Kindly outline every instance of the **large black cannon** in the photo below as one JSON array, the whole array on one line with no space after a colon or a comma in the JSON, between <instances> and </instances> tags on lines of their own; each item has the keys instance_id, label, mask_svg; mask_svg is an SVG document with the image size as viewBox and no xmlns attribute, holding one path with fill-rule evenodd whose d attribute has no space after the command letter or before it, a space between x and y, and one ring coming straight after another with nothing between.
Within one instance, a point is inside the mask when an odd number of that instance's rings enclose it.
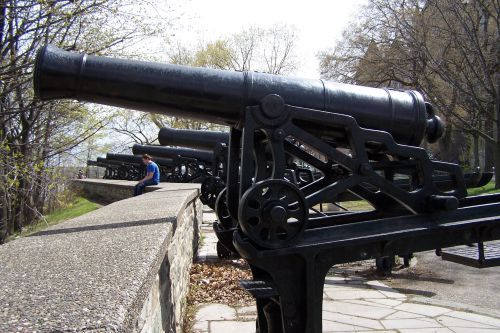
<instances>
[{"instance_id":1,"label":"large black cannon","mask_svg":"<svg viewBox=\"0 0 500 333\"><path fill-rule=\"evenodd\" d=\"M101 164L106 166L105 178L108 179L122 180L139 181L144 177L145 173L145 166L141 161L127 160L125 161L117 159L110 158L107 156L106 158L98 157L97 162Z\"/></svg>"},{"instance_id":2,"label":"large black cannon","mask_svg":"<svg viewBox=\"0 0 500 333\"><path fill-rule=\"evenodd\" d=\"M119 167L102 161L102 160L98 161L88 160L87 162L87 166L94 166L102 168L104 168L104 172L103 179L118 179L118 171Z\"/></svg>"},{"instance_id":3,"label":"large black cannon","mask_svg":"<svg viewBox=\"0 0 500 333\"><path fill-rule=\"evenodd\" d=\"M258 317L257 332L321 333L323 287L325 276L332 265L359 260L397 255L404 257L414 252L436 249L440 253L448 253L444 248L471 243L478 243L476 257L462 262L480 267L498 264L499 259L489 255L486 241L500 239L500 194L467 198L466 183L459 165L429 159L427 152L419 146L425 137L431 143L442 135L442 123L419 92L371 88L255 73L225 71L96 57L66 52L50 46L41 49L37 57L34 76L35 92L42 100L68 98L231 125L226 188L218 200L226 218L234 224L233 243L235 249L250 265L254 280L241 283L257 300ZM300 186L284 179L289 155L317 169L320 177L306 185ZM360 211L352 211L340 205L337 211L321 212L316 208L324 202L336 202L344 194L353 195L365 201L368 207ZM447 186L438 186L436 179L444 175Z\"/></svg>"},{"instance_id":4,"label":"large black cannon","mask_svg":"<svg viewBox=\"0 0 500 333\"><path fill-rule=\"evenodd\" d=\"M96 161L98 166L105 168L105 173L103 179L123 180L135 180L133 173L128 165L122 162L109 160L103 157L97 157ZM131 167L134 168L136 167Z\"/></svg>"},{"instance_id":5,"label":"large black cannon","mask_svg":"<svg viewBox=\"0 0 500 333\"><path fill-rule=\"evenodd\" d=\"M263 99L268 95L278 94L288 105L353 116L361 127L389 132L399 144L419 145L426 135L430 142L437 140L442 130L442 124L424 101L422 95L414 91L401 91L344 85L320 80L305 80L258 73L225 71L98 57L66 52L49 45L41 49L37 58L35 77L35 91L41 99L71 98L127 108L162 113L192 119L196 119L235 126L242 120L242 112L247 106L258 105L263 102L272 108L263 116L279 121L282 103L274 98ZM346 142L345 130L322 125L304 120L299 122L319 136Z\"/></svg>"}]
</instances>

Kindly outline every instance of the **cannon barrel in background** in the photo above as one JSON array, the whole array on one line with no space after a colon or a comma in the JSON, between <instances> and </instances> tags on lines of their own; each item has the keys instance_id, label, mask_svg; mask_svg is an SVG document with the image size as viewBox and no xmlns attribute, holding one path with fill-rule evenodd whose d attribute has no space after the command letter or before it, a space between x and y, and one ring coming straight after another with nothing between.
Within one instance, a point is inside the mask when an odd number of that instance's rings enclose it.
<instances>
[{"instance_id":1,"label":"cannon barrel in background","mask_svg":"<svg viewBox=\"0 0 500 333\"><path fill-rule=\"evenodd\" d=\"M139 156L123 154L109 153L106 154L106 159L108 160L112 160L127 163L138 164L142 164L142 158Z\"/></svg>"},{"instance_id":2,"label":"cannon barrel in background","mask_svg":"<svg viewBox=\"0 0 500 333\"><path fill-rule=\"evenodd\" d=\"M132 148L133 154L138 155L147 154L151 155L156 158L160 157L163 158L174 158L180 156L180 157L196 159L202 162L208 163L212 163L214 160L214 156L213 152L204 150L200 150L187 148L177 148L161 146L145 145L135 144Z\"/></svg>"},{"instance_id":3,"label":"cannon barrel in background","mask_svg":"<svg viewBox=\"0 0 500 333\"><path fill-rule=\"evenodd\" d=\"M142 160L143 159L139 156L127 154L107 153L106 155L106 159L108 160L119 161L119 162L135 164L143 165ZM154 162L161 166L170 167L175 166L175 163L173 159L167 158L153 158Z\"/></svg>"},{"instance_id":4,"label":"cannon barrel in background","mask_svg":"<svg viewBox=\"0 0 500 333\"><path fill-rule=\"evenodd\" d=\"M115 160L111 160L104 157L97 157L96 161L98 162L96 163L106 164L111 166L112 165L116 166L120 166L124 164L124 162L119 161Z\"/></svg>"},{"instance_id":5,"label":"cannon barrel in background","mask_svg":"<svg viewBox=\"0 0 500 333\"><path fill-rule=\"evenodd\" d=\"M193 148L200 148L213 149L218 144L220 143L229 144L229 132L204 131L200 130L176 129L168 127L164 127L159 130L158 139L160 145L167 146L179 146Z\"/></svg>"},{"instance_id":6,"label":"cannon barrel in background","mask_svg":"<svg viewBox=\"0 0 500 333\"><path fill-rule=\"evenodd\" d=\"M260 73L228 71L93 56L68 52L48 44L39 50L35 61L34 86L36 95L43 100L66 98L152 112L234 126L243 119L241 114L246 106L258 105L265 95L279 94L288 105L350 115L355 118L361 127L386 131L392 134L398 143L418 146L425 136L431 143L441 137L443 126L441 120L431 112L431 108L424 100L421 94L415 91L400 91L341 84L320 80L308 80ZM343 138L343 132L333 128L319 128L318 124L304 122L302 127L324 137Z\"/></svg>"}]
</instances>

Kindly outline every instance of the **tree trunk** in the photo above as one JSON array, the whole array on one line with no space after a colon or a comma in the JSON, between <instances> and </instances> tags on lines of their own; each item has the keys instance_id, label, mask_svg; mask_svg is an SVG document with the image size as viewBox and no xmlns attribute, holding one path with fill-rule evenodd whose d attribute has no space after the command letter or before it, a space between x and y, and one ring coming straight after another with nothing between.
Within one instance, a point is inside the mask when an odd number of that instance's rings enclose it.
<instances>
[{"instance_id":1,"label":"tree trunk","mask_svg":"<svg viewBox=\"0 0 500 333\"><path fill-rule=\"evenodd\" d=\"M495 137L496 141L495 146L495 188L498 189L500 188L500 73L496 73L496 84L497 90L496 90L495 113L495 117L496 121L495 130ZM500 32L497 33L500 34Z\"/></svg>"},{"instance_id":2,"label":"tree trunk","mask_svg":"<svg viewBox=\"0 0 500 333\"><path fill-rule=\"evenodd\" d=\"M480 166L479 147L479 135L476 133L474 133L473 136L473 166L472 166L474 170Z\"/></svg>"},{"instance_id":3,"label":"tree trunk","mask_svg":"<svg viewBox=\"0 0 500 333\"><path fill-rule=\"evenodd\" d=\"M495 164L494 154L495 150L495 144L492 142L488 140L485 141L484 163L484 170L487 171L491 171ZM494 137L493 132L493 122L490 120L485 120L484 126L485 132L491 134L492 137Z\"/></svg>"},{"instance_id":4,"label":"tree trunk","mask_svg":"<svg viewBox=\"0 0 500 333\"><path fill-rule=\"evenodd\" d=\"M497 143L495 146L495 169L494 173L495 177L495 189L499 189L500 187L500 143Z\"/></svg>"}]
</instances>

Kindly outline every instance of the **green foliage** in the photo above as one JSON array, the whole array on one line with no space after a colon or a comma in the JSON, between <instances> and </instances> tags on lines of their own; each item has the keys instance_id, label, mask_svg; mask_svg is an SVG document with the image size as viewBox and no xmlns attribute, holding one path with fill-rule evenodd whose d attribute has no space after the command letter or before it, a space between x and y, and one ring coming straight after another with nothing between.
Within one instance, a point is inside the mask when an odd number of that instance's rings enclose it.
<instances>
[{"instance_id":1,"label":"green foliage","mask_svg":"<svg viewBox=\"0 0 500 333\"><path fill-rule=\"evenodd\" d=\"M495 182L493 181L491 182L490 182L484 186L483 187L475 188L468 189L468 195L471 196L477 195L486 194L500 193L500 189L495 189Z\"/></svg>"},{"instance_id":2,"label":"green foliage","mask_svg":"<svg viewBox=\"0 0 500 333\"><path fill-rule=\"evenodd\" d=\"M45 218L46 222L50 225L56 224L63 221L80 216L89 212L97 209L102 206L82 197L77 197L76 200L65 207L56 210L52 213L48 214Z\"/></svg>"},{"instance_id":3,"label":"green foliage","mask_svg":"<svg viewBox=\"0 0 500 333\"><path fill-rule=\"evenodd\" d=\"M28 226L20 232L13 234L6 240L9 241L19 237L23 237L28 236L43 230L48 227L82 215L97 209L101 207L101 205L90 201L82 197L76 197L73 201L66 205L43 217L37 222Z\"/></svg>"},{"instance_id":4,"label":"green foliage","mask_svg":"<svg viewBox=\"0 0 500 333\"><path fill-rule=\"evenodd\" d=\"M65 190L66 180L55 167L71 160L78 154L77 147L103 129L109 122L112 115L105 108L80 104L72 101L44 102L33 97L33 68L36 52L42 46L49 43L67 50L82 51L92 54L126 56L124 50L135 45L137 41L159 36L161 31L166 31L170 21L160 18L152 3L146 0L24 0L3 2L0 18L0 48L2 52L0 72L0 245L9 234L21 231L59 204L59 193ZM136 13L139 7L142 14Z\"/></svg>"},{"instance_id":5,"label":"green foliage","mask_svg":"<svg viewBox=\"0 0 500 333\"><path fill-rule=\"evenodd\" d=\"M233 51L230 47L228 41L224 40L216 40L215 42L209 43L201 49L197 51L194 57L193 65L199 67L203 67L219 69L232 69L232 65Z\"/></svg>"}]
</instances>

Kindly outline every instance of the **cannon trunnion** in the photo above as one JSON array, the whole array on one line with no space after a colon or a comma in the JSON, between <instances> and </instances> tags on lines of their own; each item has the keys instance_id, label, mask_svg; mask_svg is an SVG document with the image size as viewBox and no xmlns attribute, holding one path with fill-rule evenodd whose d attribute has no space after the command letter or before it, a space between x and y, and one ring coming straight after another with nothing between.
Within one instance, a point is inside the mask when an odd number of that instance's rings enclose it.
<instances>
[{"instance_id":1,"label":"cannon trunnion","mask_svg":"<svg viewBox=\"0 0 500 333\"><path fill-rule=\"evenodd\" d=\"M220 222L231 235L234 250L249 263L254 278L242 285L257 298L258 332L321 333L323 287L325 276L332 265L353 261L395 255L405 257L415 252L500 239L500 195L467 197L466 180L459 165L429 159L427 152L419 146L422 140L435 141L442 135L442 123L418 92L370 88L339 84L318 80L306 80L256 73L222 71L97 57L71 53L50 46L41 49L37 57L34 77L36 94L43 99L69 98L231 125L229 141L225 188L219 195L216 206ZM314 169L316 176L310 183L296 183L286 180L290 156ZM349 196L364 200L369 207L361 211L352 211L342 206L342 199ZM335 203L340 210L322 213L317 207L324 203Z\"/></svg>"}]
</instances>

